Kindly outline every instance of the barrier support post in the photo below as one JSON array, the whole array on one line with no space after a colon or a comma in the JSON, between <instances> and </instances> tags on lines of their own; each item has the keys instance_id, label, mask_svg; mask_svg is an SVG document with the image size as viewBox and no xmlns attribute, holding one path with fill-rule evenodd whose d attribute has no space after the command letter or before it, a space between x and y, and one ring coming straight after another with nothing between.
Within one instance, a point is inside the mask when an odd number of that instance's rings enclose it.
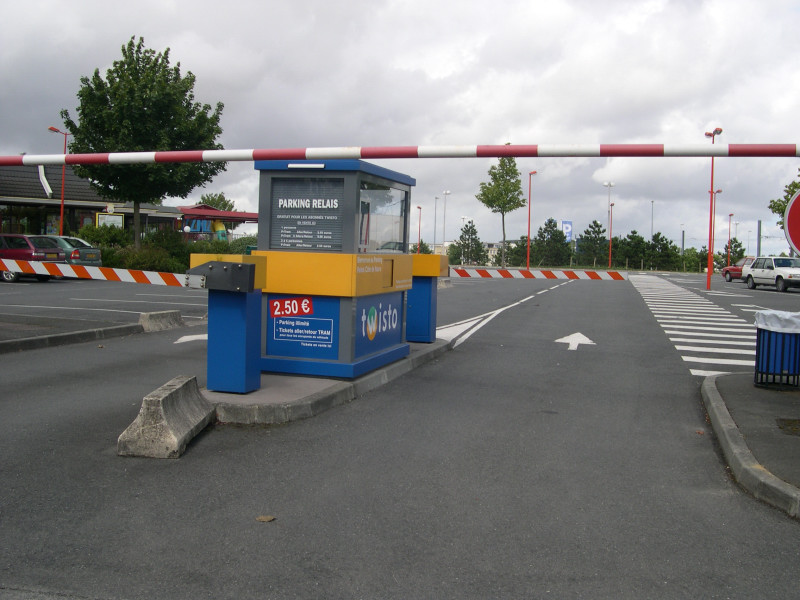
<instances>
[{"instance_id":1,"label":"barrier support post","mask_svg":"<svg viewBox=\"0 0 800 600\"><path fill-rule=\"evenodd\" d=\"M261 372L259 366L262 302L262 289L265 281L266 261L264 257L229 255L205 255L193 254L186 278L187 287L208 288L207 390L244 394L260 389Z\"/></svg>"},{"instance_id":2,"label":"barrier support post","mask_svg":"<svg viewBox=\"0 0 800 600\"><path fill-rule=\"evenodd\" d=\"M449 271L448 258L442 255L434 255L414 254L413 258L412 273L412 288L407 293L406 341L410 342L433 343L436 339L436 324L438 285L438 277L447 276Z\"/></svg>"}]
</instances>

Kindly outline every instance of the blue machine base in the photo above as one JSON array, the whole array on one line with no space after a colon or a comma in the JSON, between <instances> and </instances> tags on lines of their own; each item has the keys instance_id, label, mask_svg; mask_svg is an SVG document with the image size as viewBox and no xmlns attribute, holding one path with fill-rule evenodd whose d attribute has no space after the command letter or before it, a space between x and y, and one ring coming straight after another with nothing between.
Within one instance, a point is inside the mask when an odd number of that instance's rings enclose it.
<instances>
[{"instance_id":1,"label":"blue machine base","mask_svg":"<svg viewBox=\"0 0 800 600\"><path fill-rule=\"evenodd\" d=\"M260 359L259 366L261 371L268 372L353 379L405 357L410 354L410 345L404 343L358 361L351 363L336 362L265 356Z\"/></svg>"}]
</instances>

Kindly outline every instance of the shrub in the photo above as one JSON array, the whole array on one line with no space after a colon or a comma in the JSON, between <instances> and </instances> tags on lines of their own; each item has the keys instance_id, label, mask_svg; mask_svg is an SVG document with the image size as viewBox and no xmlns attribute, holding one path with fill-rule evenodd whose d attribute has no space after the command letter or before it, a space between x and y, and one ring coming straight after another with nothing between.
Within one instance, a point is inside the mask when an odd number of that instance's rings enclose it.
<instances>
[{"instance_id":1,"label":"shrub","mask_svg":"<svg viewBox=\"0 0 800 600\"><path fill-rule=\"evenodd\" d=\"M145 245L140 250L136 250L132 245L120 250L115 258L122 262L121 268L154 271L178 273L184 273L188 268L188 254L185 262L169 254L168 250L152 245Z\"/></svg>"},{"instance_id":2,"label":"shrub","mask_svg":"<svg viewBox=\"0 0 800 600\"><path fill-rule=\"evenodd\" d=\"M234 254L245 254L246 250L248 246L257 246L257 236L253 235L254 236L245 236L238 238L234 240L230 243L230 252Z\"/></svg>"},{"instance_id":3,"label":"shrub","mask_svg":"<svg viewBox=\"0 0 800 600\"><path fill-rule=\"evenodd\" d=\"M77 236L85 240L93 245L104 249L112 247L121 248L129 245L133 242L132 233L121 228L104 224L99 227L92 225L86 225L80 228Z\"/></svg>"}]
</instances>

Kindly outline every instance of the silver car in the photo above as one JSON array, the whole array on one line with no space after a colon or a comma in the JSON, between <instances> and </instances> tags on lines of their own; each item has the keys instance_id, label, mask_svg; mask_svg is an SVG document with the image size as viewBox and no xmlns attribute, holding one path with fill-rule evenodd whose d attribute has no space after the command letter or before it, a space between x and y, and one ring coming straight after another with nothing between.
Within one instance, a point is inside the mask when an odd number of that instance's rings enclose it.
<instances>
[{"instance_id":1,"label":"silver car","mask_svg":"<svg viewBox=\"0 0 800 600\"><path fill-rule=\"evenodd\" d=\"M63 249L65 254L66 262L71 265L94 266L98 267L102 266L102 258L100 249L92 246L91 244L80 238L69 236L48 236L55 240L59 247Z\"/></svg>"}]
</instances>

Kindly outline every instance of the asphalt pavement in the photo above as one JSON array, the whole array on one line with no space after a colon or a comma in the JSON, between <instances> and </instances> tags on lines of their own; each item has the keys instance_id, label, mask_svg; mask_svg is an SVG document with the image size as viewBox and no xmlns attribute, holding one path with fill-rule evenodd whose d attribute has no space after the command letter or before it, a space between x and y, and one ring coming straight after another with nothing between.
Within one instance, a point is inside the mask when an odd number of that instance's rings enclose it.
<instances>
[{"instance_id":1,"label":"asphalt pavement","mask_svg":"<svg viewBox=\"0 0 800 600\"><path fill-rule=\"evenodd\" d=\"M726 460L736 481L753 496L785 512L795 518L800 518L800 389L783 385L755 385L753 374L738 373L706 377L701 389L709 419ZM278 424L311 417L363 394L442 354L453 347L451 341L439 339L433 344L412 343L410 356L352 381L263 374L260 389L245 395L229 394L203 390L203 394L217 409L217 418L220 422L239 424ZM0 316L0 354L141 333L144 328L136 324L97 323L98 327L86 330L86 321L62 319L21 320Z\"/></svg>"}]
</instances>

